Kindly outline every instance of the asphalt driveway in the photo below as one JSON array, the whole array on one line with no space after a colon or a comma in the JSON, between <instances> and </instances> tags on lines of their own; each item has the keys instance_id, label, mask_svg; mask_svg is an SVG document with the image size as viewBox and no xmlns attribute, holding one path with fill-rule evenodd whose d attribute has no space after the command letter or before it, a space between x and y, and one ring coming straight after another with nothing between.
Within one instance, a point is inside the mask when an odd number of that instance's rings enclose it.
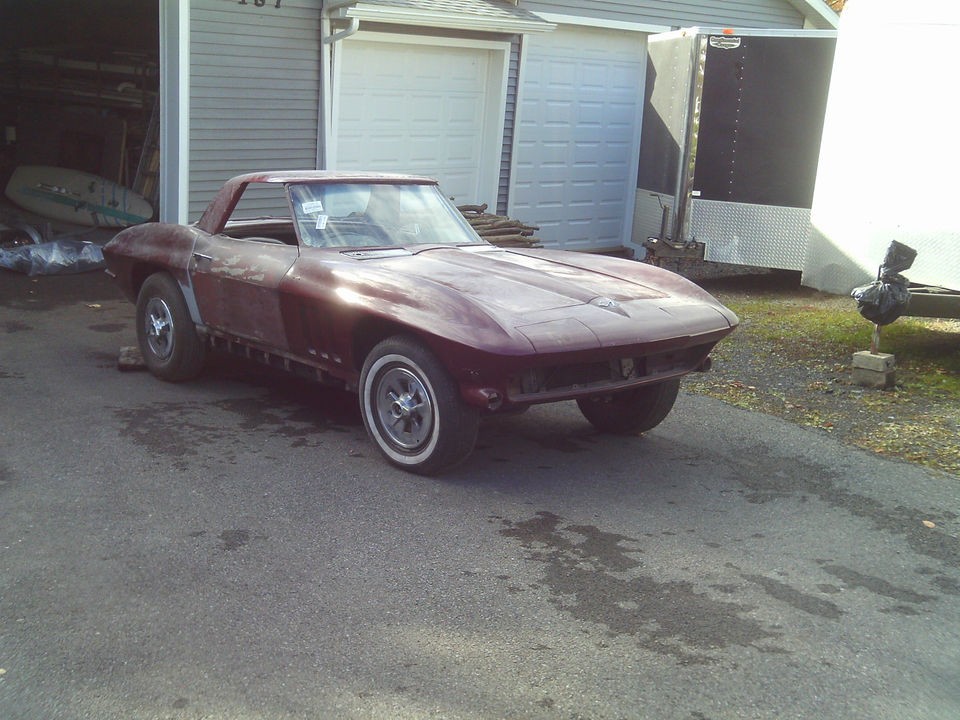
<instances>
[{"instance_id":1,"label":"asphalt driveway","mask_svg":"<svg viewBox=\"0 0 960 720\"><path fill-rule=\"evenodd\" d=\"M838 444L822 434L702 397L682 395L671 418L644 438L611 438L595 434L572 403L543 407L483 424L477 452L463 469L437 480L407 475L384 464L367 440L352 398L230 361L220 361L196 383L172 385L115 369L118 348L133 343L133 310L98 274L40 280L0 272L0 719L256 718L960 718L960 478L887 461Z\"/></svg>"}]
</instances>

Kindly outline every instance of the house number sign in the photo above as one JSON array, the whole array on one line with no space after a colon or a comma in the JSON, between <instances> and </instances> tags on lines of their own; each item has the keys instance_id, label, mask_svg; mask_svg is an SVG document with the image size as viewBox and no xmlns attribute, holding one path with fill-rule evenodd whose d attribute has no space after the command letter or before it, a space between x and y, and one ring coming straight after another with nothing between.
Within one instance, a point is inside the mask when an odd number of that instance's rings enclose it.
<instances>
[{"instance_id":1,"label":"house number sign","mask_svg":"<svg viewBox=\"0 0 960 720\"><path fill-rule=\"evenodd\" d=\"M252 5L256 7L263 7L267 4L267 0L238 0L238 4L243 5ZM273 0L273 7L277 9L281 8L281 0Z\"/></svg>"}]
</instances>

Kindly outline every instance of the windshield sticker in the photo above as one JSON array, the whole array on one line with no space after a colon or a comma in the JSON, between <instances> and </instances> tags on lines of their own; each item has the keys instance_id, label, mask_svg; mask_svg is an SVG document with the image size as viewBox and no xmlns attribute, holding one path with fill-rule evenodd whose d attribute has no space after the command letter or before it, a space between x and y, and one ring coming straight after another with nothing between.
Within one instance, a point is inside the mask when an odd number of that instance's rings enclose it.
<instances>
[{"instance_id":1,"label":"windshield sticker","mask_svg":"<svg viewBox=\"0 0 960 720\"><path fill-rule=\"evenodd\" d=\"M322 214L317 217L316 228L318 230L323 230L327 227L328 215Z\"/></svg>"},{"instance_id":2,"label":"windshield sticker","mask_svg":"<svg viewBox=\"0 0 960 720\"><path fill-rule=\"evenodd\" d=\"M301 207L303 212L306 214L322 213L324 209L322 201L317 200L303 203Z\"/></svg>"}]
</instances>

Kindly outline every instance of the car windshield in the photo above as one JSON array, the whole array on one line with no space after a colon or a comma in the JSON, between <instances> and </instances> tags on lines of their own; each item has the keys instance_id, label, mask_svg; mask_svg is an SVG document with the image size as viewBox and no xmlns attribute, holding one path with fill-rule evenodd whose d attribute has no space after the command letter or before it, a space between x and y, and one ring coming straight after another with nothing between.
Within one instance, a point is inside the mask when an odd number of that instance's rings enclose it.
<instances>
[{"instance_id":1,"label":"car windshield","mask_svg":"<svg viewBox=\"0 0 960 720\"><path fill-rule=\"evenodd\" d=\"M288 186L295 218L302 244L312 247L386 247L425 244L459 245L484 243L435 185L374 183L293 183Z\"/></svg>"}]
</instances>

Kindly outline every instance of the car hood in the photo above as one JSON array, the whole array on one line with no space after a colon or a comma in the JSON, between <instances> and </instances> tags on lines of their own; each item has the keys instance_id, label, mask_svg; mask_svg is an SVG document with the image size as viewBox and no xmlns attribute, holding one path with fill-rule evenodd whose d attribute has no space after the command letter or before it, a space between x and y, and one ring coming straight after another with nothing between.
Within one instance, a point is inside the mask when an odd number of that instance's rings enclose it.
<instances>
[{"instance_id":1,"label":"car hood","mask_svg":"<svg viewBox=\"0 0 960 720\"><path fill-rule=\"evenodd\" d=\"M435 246L405 249L349 251L342 254L359 261L334 273L351 288L346 295L387 317L430 329L471 344L483 344L492 337L518 336L539 352L580 349L726 334L738 323L736 316L699 287L680 276L644 263L568 251L503 249L484 246L462 248Z\"/></svg>"},{"instance_id":2,"label":"car hood","mask_svg":"<svg viewBox=\"0 0 960 720\"><path fill-rule=\"evenodd\" d=\"M476 251L443 248L419 253L416 260L418 276L449 288L491 310L499 310L497 314L528 317L539 312L586 304L604 299L619 303L642 299L665 298L668 294L652 285L582 267L563 261L569 253L557 253L530 255L516 252L480 250Z\"/></svg>"}]
</instances>

